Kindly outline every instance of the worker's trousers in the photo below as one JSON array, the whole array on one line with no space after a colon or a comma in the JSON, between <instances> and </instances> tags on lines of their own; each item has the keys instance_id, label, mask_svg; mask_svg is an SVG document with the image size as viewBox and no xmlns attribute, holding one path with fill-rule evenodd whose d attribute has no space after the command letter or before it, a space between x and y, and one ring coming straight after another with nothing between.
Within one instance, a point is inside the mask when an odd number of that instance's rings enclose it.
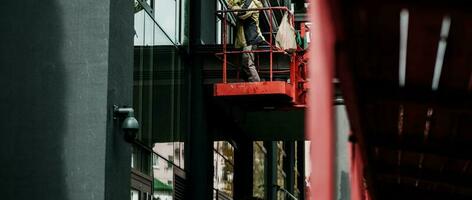
<instances>
[{"instance_id":1,"label":"worker's trousers","mask_svg":"<svg viewBox=\"0 0 472 200\"><path fill-rule=\"evenodd\" d=\"M243 53L242 55L242 59L243 71L247 76L248 81L251 82L259 82L260 80L260 78L256 69L255 64L255 58L254 53L250 52L252 53ZM255 45L250 45L243 48L243 51L247 51L254 50L257 48Z\"/></svg>"}]
</instances>

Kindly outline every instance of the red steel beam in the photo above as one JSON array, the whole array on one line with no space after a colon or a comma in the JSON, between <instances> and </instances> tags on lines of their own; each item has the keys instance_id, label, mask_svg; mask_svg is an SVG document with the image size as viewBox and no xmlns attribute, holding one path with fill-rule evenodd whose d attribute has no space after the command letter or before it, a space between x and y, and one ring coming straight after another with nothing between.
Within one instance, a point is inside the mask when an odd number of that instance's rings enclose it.
<instances>
[{"instance_id":1,"label":"red steel beam","mask_svg":"<svg viewBox=\"0 0 472 200\"><path fill-rule=\"evenodd\" d=\"M214 84L214 96L234 96L257 95L269 95L273 94L273 95L277 94L289 96L293 101L294 99L291 85L283 81L273 81L271 82L253 82L231 83L222 83Z\"/></svg>"},{"instance_id":2,"label":"red steel beam","mask_svg":"<svg viewBox=\"0 0 472 200\"><path fill-rule=\"evenodd\" d=\"M360 181L362 176L360 175L361 171L359 169L359 161L360 157L357 151L358 147L358 145L350 143L350 164L350 168L351 196L351 200L363 200L362 197L362 192L361 185L362 187L362 182Z\"/></svg>"},{"instance_id":3,"label":"red steel beam","mask_svg":"<svg viewBox=\"0 0 472 200\"><path fill-rule=\"evenodd\" d=\"M356 159L351 162L354 172L352 179L355 183L354 187L351 187L354 193L352 200L370 200L372 191L370 179L364 172L364 166L367 161L367 157L365 149L365 140L361 132L361 125L359 117L359 111L354 86L354 81L348 64L348 60L346 52L342 51L335 55L335 50L334 48L336 41L344 41L346 36L343 29L342 16L339 9L339 1L335 0L310 0L311 7L310 14L312 40L310 44L309 75L310 76L309 95L307 126L308 136L312 142L311 157L312 166L311 189L315 200L331 200L335 198L334 187L334 160L333 121L332 107L329 103L332 99L333 95L332 88L333 69L338 65L338 72L346 102L346 108L348 113L351 129L356 139L355 147Z\"/></svg>"},{"instance_id":4,"label":"red steel beam","mask_svg":"<svg viewBox=\"0 0 472 200\"><path fill-rule=\"evenodd\" d=\"M332 105L333 93L333 85L332 85L334 65L334 44L335 38L333 21L331 17L330 9L328 0L311 0L309 13L312 24L311 29L311 40L309 52L310 57L309 62L310 92L309 92L306 122L307 130L307 136L311 141L311 161L312 165L311 174L311 198L315 200L334 200L335 196L334 191L335 176L334 169L335 156L334 152L335 148L333 127L333 109Z\"/></svg>"},{"instance_id":5,"label":"red steel beam","mask_svg":"<svg viewBox=\"0 0 472 200\"><path fill-rule=\"evenodd\" d=\"M349 150L350 158L350 167L351 167L350 171L351 193L351 200L370 200L370 194L369 192L366 184L364 184L365 180L364 167L365 160L363 159L363 155L359 144L357 143L350 143L350 152Z\"/></svg>"}]
</instances>

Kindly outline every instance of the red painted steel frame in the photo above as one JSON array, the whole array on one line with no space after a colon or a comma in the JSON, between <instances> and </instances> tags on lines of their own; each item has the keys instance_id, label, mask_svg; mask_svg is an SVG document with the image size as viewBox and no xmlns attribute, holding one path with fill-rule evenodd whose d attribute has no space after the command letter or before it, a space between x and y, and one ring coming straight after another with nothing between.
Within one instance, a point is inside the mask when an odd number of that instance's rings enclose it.
<instances>
[{"instance_id":1,"label":"red painted steel frame","mask_svg":"<svg viewBox=\"0 0 472 200\"><path fill-rule=\"evenodd\" d=\"M223 81L214 85L214 96L246 96L270 94L282 94L292 98L290 103L297 107L305 107L305 98L307 91L307 86L306 67L306 54L299 50L295 52L289 53L279 48L274 45L273 30L273 25L271 20L269 23L269 39L268 43L270 47L268 50L254 50L246 51L238 50L228 51L227 46L227 41L228 12L235 12L256 10L259 11L267 11L269 18L273 19L273 10L280 10L288 12L291 23L294 24L294 17L292 13L290 13L287 7L265 7L267 8L228 10L218 10L217 13L220 13L223 21L223 30L222 34L223 44L223 52L214 53L217 57L223 55ZM269 53L269 67L268 71L270 80L258 83L228 83L227 70L227 54L241 54L243 53ZM273 53L285 54L289 54L291 61L289 70L273 70ZM273 75L276 73L290 73L290 82L273 81ZM265 70L259 73L267 73Z\"/></svg>"},{"instance_id":2,"label":"red painted steel frame","mask_svg":"<svg viewBox=\"0 0 472 200\"><path fill-rule=\"evenodd\" d=\"M362 157L362 152L361 152L359 144L355 143L351 143L350 146L350 152L349 152L351 160L350 161L350 167L351 167L350 171L351 193L351 200L367 200L369 196L368 195L367 191L364 184L364 161Z\"/></svg>"},{"instance_id":3,"label":"red painted steel frame","mask_svg":"<svg viewBox=\"0 0 472 200\"><path fill-rule=\"evenodd\" d=\"M223 52L217 54L223 54L223 83L227 83L227 54L234 53L246 53L250 52L254 53L269 52L270 58L269 72L270 80L271 82L273 79L273 53L275 52L280 53L285 51L278 48L273 45L273 32L272 21L269 21L269 43L270 47L269 50L262 50L240 51L233 51L227 52L227 29L228 19L227 21L228 12L254 11L268 11L269 19L272 20L272 15L273 10L280 10L284 11L288 13L293 25L294 20L294 16L289 11L287 7L265 7L267 8L246 9L224 10L219 10L215 12L222 14L223 22L223 31L222 35L223 43Z\"/></svg>"},{"instance_id":4,"label":"red painted steel frame","mask_svg":"<svg viewBox=\"0 0 472 200\"><path fill-rule=\"evenodd\" d=\"M279 94L288 96L292 96L292 86L284 81L272 81L270 82L262 82L236 83L226 84L222 83L214 85L214 96L235 96L256 95L266 95Z\"/></svg>"},{"instance_id":5,"label":"red painted steel frame","mask_svg":"<svg viewBox=\"0 0 472 200\"><path fill-rule=\"evenodd\" d=\"M227 14L225 11L223 14L224 27L223 30L223 53L224 51L223 56L224 56L223 61L223 83L227 83L227 72L226 74L227 68L227 53L226 55L227 48L226 50L227 42L226 36L227 28L227 22L226 18Z\"/></svg>"},{"instance_id":6,"label":"red painted steel frame","mask_svg":"<svg viewBox=\"0 0 472 200\"><path fill-rule=\"evenodd\" d=\"M309 60L309 75L310 79L309 86L311 92L308 95L306 125L307 135L311 142L311 193L312 199L319 200L334 200L335 167L334 162L335 155L334 150L333 113L332 101L333 95L333 90L332 85L334 65L334 26L332 22L330 10L327 0L311 0L309 12L310 18L312 25L310 30L312 38L310 45Z\"/></svg>"},{"instance_id":7,"label":"red painted steel frame","mask_svg":"<svg viewBox=\"0 0 472 200\"><path fill-rule=\"evenodd\" d=\"M274 80L273 79L272 68L273 70L272 66L273 62L272 59L273 61L273 56L272 47L270 48L271 49L270 54L270 63L269 67L270 73L270 81ZM269 40L269 44L272 46L273 38L272 35L273 37L273 32L272 21L269 21L269 29L270 31L269 38L270 36ZM272 19L272 10L269 10L269 19Z\"/></svg>"}]
</instances>

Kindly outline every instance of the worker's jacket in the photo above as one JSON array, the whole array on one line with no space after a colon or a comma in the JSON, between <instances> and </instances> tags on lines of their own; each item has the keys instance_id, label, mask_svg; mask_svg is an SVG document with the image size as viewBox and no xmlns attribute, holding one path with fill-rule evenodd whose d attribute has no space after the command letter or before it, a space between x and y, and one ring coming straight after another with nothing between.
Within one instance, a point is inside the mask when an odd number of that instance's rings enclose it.
<instances>
[{"instance_id":1,"label":"worker's jacket","mask_svg":"<svg viewBox=\"0 0 472 200\"><path fill-rule=\"evenodd\" d=\"M238 17L237 26L236 28L237 32L235 40L235 48L241 48L250 45L256 45L261 43L265 41L264 37L263 37L259 27L259 11L249 11L233 12ZM231 9L235 10L242 9L250 9L261 8L263 7L262 3L258 0L228 0Z\"/></svg>"}]
</instances>

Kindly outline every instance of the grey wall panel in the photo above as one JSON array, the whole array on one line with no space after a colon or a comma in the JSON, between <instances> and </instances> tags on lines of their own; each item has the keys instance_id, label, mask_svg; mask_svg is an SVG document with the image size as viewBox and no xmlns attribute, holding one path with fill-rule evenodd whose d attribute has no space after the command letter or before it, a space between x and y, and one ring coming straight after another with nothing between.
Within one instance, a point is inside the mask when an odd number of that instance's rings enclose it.
<instances>
[{"instance_id":1,"label":"grey wall panel","mask_svg":"<svg viewBox=\"0 0 472 200\"><path fill-rule=\"evenodd\" d=\"M110 2L89 0L73 1L45 0L40 1L27 0L2 2L0 18L1 29L0 36L2 43L0 47L0 84L4 89L0 97L0 110L2 114L0 125L3 145L0 145L0 190L3 199L78 199L105 199L106 171L106 163L114 163L118 169L126 164L129 168L129 150L125 150L128 146L107 133L107 122L110 123L109 102L109 78L115 78L122 72L112 72L110 49L113 39L110 35L110 7ZM131 96L130 89L112 92L117 98L130 101ZM125 56L121 61L121 68L124 69L130 58ZM128 43L115 42L117 48L127 48ZM125 76L116 79L121 80L122 84L132 84ZM125 18L121 18L124 27L128 25ZM114 190L124 189L128 185L124 184ZM114 32L122 29L113 27ZM125 5L121 3L119 7L123 9ZM113 139L107 141L107 135ZM124 177L124 170L119 177Z\"/></svg>"}]
</instances>

